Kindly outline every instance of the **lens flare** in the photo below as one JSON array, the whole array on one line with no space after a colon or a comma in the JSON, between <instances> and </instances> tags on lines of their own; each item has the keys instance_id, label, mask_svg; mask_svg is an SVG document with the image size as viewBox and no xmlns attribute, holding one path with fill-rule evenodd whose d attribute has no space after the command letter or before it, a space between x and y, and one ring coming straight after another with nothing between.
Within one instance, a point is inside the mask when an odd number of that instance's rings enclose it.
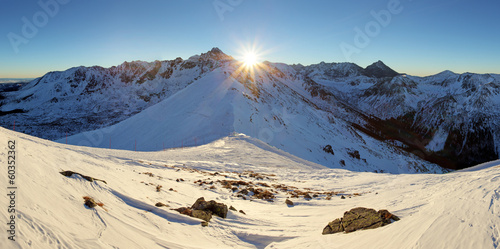
<instances>
[{"instance_id":1,"label":"lens flare","mask_svg":"<svg viewBox=\"0 0 500 249\"><path fill-rule=\"evenodd\" d=\"M244 55L243 59L243 63L244 61L245 66L249 67L253 67L254 66L258 63L258 59L256 54L253 52L248 52Z\"/></svg>"}]
</instances>

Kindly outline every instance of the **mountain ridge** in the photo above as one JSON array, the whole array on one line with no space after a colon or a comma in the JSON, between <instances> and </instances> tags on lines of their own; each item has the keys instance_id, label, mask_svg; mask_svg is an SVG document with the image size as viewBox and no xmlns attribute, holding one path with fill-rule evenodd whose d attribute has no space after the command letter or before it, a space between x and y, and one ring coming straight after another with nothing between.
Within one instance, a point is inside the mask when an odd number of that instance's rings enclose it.
<instances>
[{"instance_id":1,"label":"mountain ridge","mask_svg":"<svg viewBox=\"0 0 500 249\"><path fill-rule=\"evenodd\" d=\"M242 64L216 47L205 53L193 56L185 60L179 57L173 60L148 62L140 61L125 62L120 65L108 68L98 67L76 67L60 72L51 72L30 82L17 91L1 93L1 126L10 127L16 121L18 130L44 138L65 140L66 136L108 127L121 122L173 96L219 68L226 79L239 82L239 87L234 87L248 100L269 106L264 115L272 115L255 124L262 131L284 121L269 107L274 98L285 102L274 104L281 113L292 105L303 104L317 110L330 122L346 122L358 132L366 133L384 142L438 164L443 160L463 155L467 158L478 151L486 151L482 159L465 159L467 165L498 158L498 127L490 123L483 125L481 120L494 120L496 113L492 103L496 103L500 76L492 74L457 74L447 71L429 77L420 77L397 73L379 60L363 69L354 63L320 63L307 66L265 62L260 64L262 73L248 74ZM473 127L477 123L486 133L468 133L459 127ZM458 109L457 100L468 105L470 109ZM244 133L260 136L255 131L245 127ZM462 110L459 118L451 119L455 110ZM471 148L456 146L469 140ZM475 141L485 134L488 142ZM441 165L451 168L459 168L452 163ZM467 118L470 112L476 117L469 122ZM436 159L426 155L440 154ZM449 117L443 122L437 117ZM372 72L367 76L366 69ZM406 137L398 134L411 134ZM338 161L334 165L341 166Z\"/></svg>"}]
</instances>

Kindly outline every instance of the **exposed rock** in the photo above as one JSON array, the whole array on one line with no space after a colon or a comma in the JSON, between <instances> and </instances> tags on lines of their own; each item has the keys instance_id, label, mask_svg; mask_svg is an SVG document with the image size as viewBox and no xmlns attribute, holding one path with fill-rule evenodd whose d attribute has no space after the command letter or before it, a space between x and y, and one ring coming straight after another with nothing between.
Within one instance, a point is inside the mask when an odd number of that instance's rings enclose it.
<instances>
[{"instance_id":1,"label":"exposed rock","mask_svg":"<svg viewBox=\"0 0 500 249\"><path fill-rule=\"evenodd\" d=\"M285 203L289 206L294 206L294 204L291 200L287 199L286 199Z\"/></svg>"},{"instance_id":2,"label":"exposed rock","mask_svg":"<svg viewBox=\"0 0 500 249\"><path fill-rule=\"evenodd\" d=\"M210 211L211 212L216 215L220 217L225 218L227 217L228 208L227 205L223 204L224 203L219 203L213 200L207 202L203 197L198 198L196 201L192 206L191 209L196 210Z\"/></svg>"},{"instance_id":3,"label":"exposed rock","mask_svg":"<svg viewBox=\"0 0 500 249\"><path fill-rule=\"evenodd\" d=\"M204 227L208 226L208 222L207 221L203 221L202 223L201 221L201 225Z\"/></svg>"},{"instance_id":4,"label":"exposed rock","mask_svg":"<svg viewBox=\"0 0 500 249\"><path fill-rule=\"evenodd\" d=\"M259 188L254 190L253 189L254 194L253 197L259 199L271 201L275 198L274 194L267 190L263 190Z\"/></svg>"},{"instance_id":5,"label":"exposed rock","mask_svg":"<svg viewBox=\"0 0 500 249\"><path fill-rule=\"evenodd\" d=\"M192 217L198 218L207 221L205 222L209 222L212 217L212 213L210 211L196 210L192 210L192 214L191 212Z\"/></svg>"},{"instance_id":6,"label":"exposed rock","mask_svg":"<svg viewBox=\"0 0 500 249\"><path fill-rule=\"evenodd\" d=\"M229 210L236 211L238 210L232 206L231 207L230 205Z\"/></svg>"},{"instance_id":7,"label":"exposed rock","mask_svg":"<svg viewBox=\"0 0 500 249\"><path fill-rule=\"evenodd\" d=\"M84 197L85 200L84 205L90 208L95 208L93 207L97 206L97 202L95 202L95 200L93 198L87 197L88 198Z\"/></svg>"},{"instance_id":8,"label":"exposed rock","mask_svg":"<svg viewBox=\"0 0 500 249\"><path fill-rule=\"evenodd\" d=\"M359 160L360 158L360 154L358 150L355 150L349 149L347 152L349 156L352 156L350 157L355 158Z\"/></svg>"},{"instance_id":9,"label":"exposed rock","mask_svg":"<svg viewBox=\"0 0 500 249\"><path fill-rule=\"evenodd\" d=\"M344 231L344 229L342 225L342 218L338 218L328 224L324 229L322 233L323 234L331 234L340 232Z\"/></svg>"},{"instance_id":10,"label":"exposed rock","mask_svg":"<svg viewBox=\"0 0 500 249\"><path fill-rule=\"evenodd\" d=\"M323 230L323 234L329 234L341 232L351 232L362 229L369 229L376 228L390 224L392 220L396 221L400 219L386 210L379 210L378 212L373 209L371 209L360 207L358 207L345 212L343 218L336 219L328 224Z\"/></svg>"},{"instance_id":11,"label":"exposed rock","mask_svg":"<svg viewBox=\"0 0 500 249\"><path fill-rule=\"evenodd\" d=\"M341 199L345 199L345 196L343 195L342 194Z\"/></svg>"},{"instance_id":12,"label":"exposed rock","mask_svg":"<svg viewBox=\"0 0 500 249\"><path fill-rule=\"evenodd\" d=\"M239 210L239 212L246 215L246 214L243 210Z\"/></svg>"},{"instance_id":13,"label":"exposed rock","mask_svg":"<svg viewBox=\"0 0 500 249\"><path fill-rule=\"evenodd\" d=\"M330 153L330 154L334 155L334 152L331 145L326 145L323 149L326 153Z\"/></svg>"},{"instance_id":14,"label":"exposed rock","mask_svg":"<svg viewBox=\"0 0 500 249\"><path fill-rule=\"evenodd\" d=\"M63 171L59 173L67 177L71 177L74 173L75 174L79 175L86 180L91 182L96 181L101 181L106 184L108 183L106 181L95 178L88 176L72 171Z\"/></svg>"},{"instance_id":15,"label":"exposed rock","mask_svg":"<svg viewBox=\"0 0 500 249\"><path fill-rule=\"evenodd\" d=\"M170 206L161 202L158 202L154 205L157 207L168 207Z\"/></svg>"},{"instance_id":16,"label":"exposed rock","mask_svg":"<svg viewBox=\"0 0 500 249\"><path fill-rule=\"evenodd\" d=\"M172 209L176 211L177 211L181 214L188 215L188 216L192 216L192 209L190 208L184 207L180 207L182 208Z\"/></svg>"}]
</instances>

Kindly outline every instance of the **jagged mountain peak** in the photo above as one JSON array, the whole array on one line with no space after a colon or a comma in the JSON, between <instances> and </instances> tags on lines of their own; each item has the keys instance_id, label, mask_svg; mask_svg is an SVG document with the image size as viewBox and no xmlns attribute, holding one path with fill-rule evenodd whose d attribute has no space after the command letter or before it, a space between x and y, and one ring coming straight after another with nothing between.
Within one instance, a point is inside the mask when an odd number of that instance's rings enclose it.
<instances>
[{"instance_id":1,"label":"jagged mountain peak","mask_svg":"<svg viewBox=\"0 0 500 249\"><path fill-rule=\"evenodd\" d=\"M234 60L234 58L233 57L226 54L216 46L209 51L200 55L200 59L204 60L208 60L210 59L218 61L230 60Z\"/></svg>"},{"instance_id":2,"label":"jagged mountain peak","mask_svg":"<svg viewBox=\"0 0 500 249\"><path fill-rule=\"evenodd\" d=\"M364 70L364 74L369 77L383 78L386 77L394 77L398 75L399 75L399 73L395 71L380 60L377 60L379 61L373 63L365 68Z\"/></svg>"}]
</instances>

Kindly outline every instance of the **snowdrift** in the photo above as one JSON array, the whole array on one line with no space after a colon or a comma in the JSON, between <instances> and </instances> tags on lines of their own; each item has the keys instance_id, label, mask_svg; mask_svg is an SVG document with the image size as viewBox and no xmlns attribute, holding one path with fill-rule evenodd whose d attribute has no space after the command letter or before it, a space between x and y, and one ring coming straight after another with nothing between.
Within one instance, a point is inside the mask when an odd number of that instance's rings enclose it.
<instances>
[{"instance_id":1,"label":"snowdrift","mask_svg":"<svg viewBox=\"0 0 500 249\"><path fill-rule=\"evenodd\" d=\"M301 159L242 134L231 135L201 146L154 152L139 152L82 147L55 143L1 128L0 137L4 147L0 152L3 165L7 159L7 141L15 141L17 198L15 215L16 229L16 242L8 240L5 233L0 242L0 248L268 248L498 248L500 243L500 167L498 162L470 172L459 171L442 175L424 174L400 175L353 172L341 169L330 169ZM193 182L209 178L214 182L230 179L247 180L269 184L282 184L306 191L336 192L329 201L323 193L309 200L302 198L291 198L295 204L292 208L284 204L289 194L278 190L273 203L257 199L252 201L237 197L234 192L215 183L213 189ZM322 230L327 223L354 207L367 207L377 209L387 209L402 219L381 228L344 234L321 235ZM200 220L182 215L170 209L190 205L201 196L244 210L246 214L230 211L226 220L215 216L206 228L200 225ZM59 174L63 170L71 170L106 181L89 182L79 176L69 178ZM83 205L83 196L89 196L105 205L90 210ZM8 197L1 197L1 220L8 221ZM265 176L261 179L247 178L249 169ZM157 202L165 203L171 207L154 207ZM7 170L0 170L2 179L7 179ZM158 185L163 186L160 192L155 191ZM2 181L4 189L8 186Z\"/></svg>"}]
</instances>

